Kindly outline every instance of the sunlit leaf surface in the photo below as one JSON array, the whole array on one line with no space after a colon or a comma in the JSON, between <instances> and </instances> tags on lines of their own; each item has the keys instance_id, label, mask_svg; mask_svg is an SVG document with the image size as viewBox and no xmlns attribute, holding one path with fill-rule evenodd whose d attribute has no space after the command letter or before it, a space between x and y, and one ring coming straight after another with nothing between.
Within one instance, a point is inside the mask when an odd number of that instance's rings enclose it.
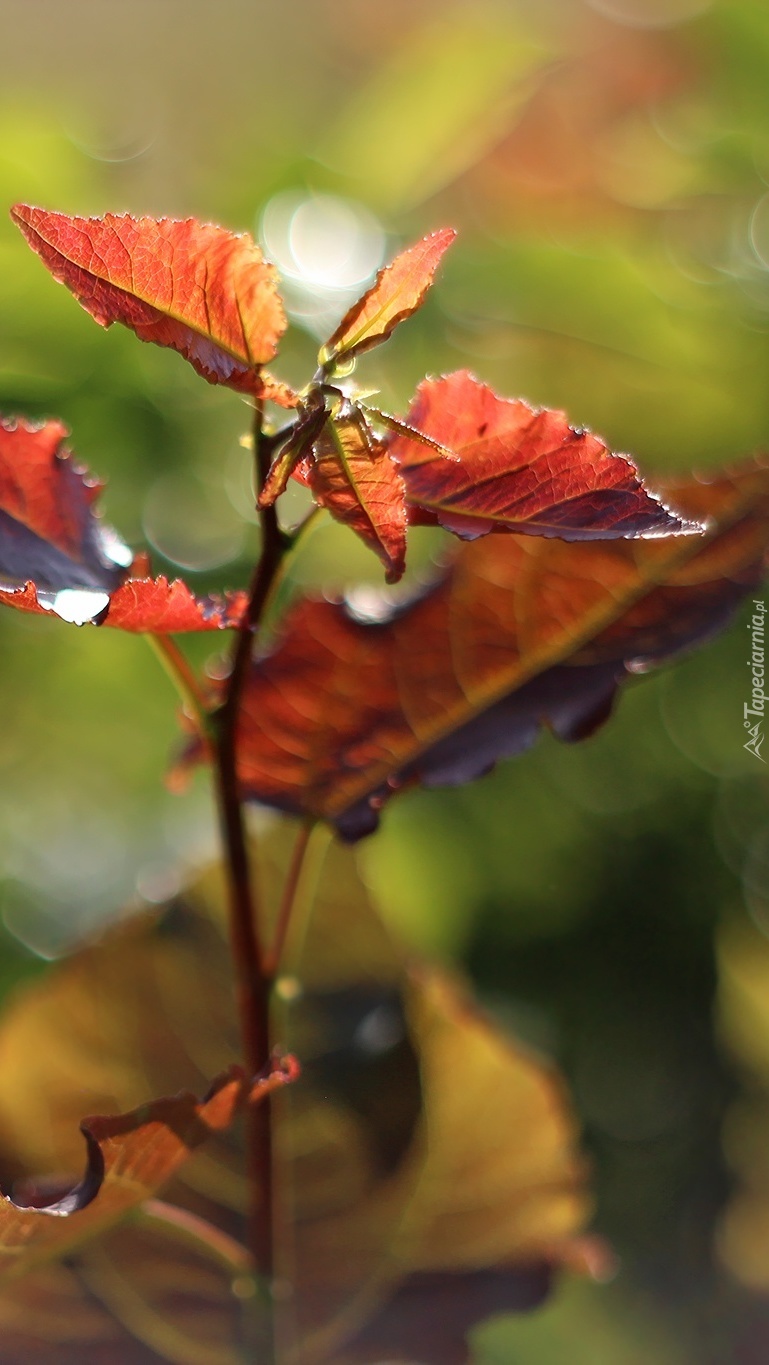
<instances>
[{"instance_id":1,"label":"sunlit leaf surface","mask_svg":"<svg viewBox=\"0 0 769 1365\"><path fill-rule=\"evenodd\" d=\"M259 366L273 358L286 323L273 269L251 238L191 219L181 221L108 214L101 218L74 217L21 204L11 210L15 222L56 279L68 286L83 307L104 327L118 320L144 340L171 347L181 353L205 379L251 393L260 392Z\"/></svg>"},{"instance_id":2,"label":"sunlit leaf surface","mask_svg":"<svg viewBox=\"0 0 769 1365\"><path fill-rule=\"evenodd\" d=\"M42 591L55 592L64 589L79 589L110 594L124 578L126 569L125 548L106 531L96 514L95 503L102 486L77 465L65 445L68 429L55 419L38 426L20 420L0 422L0 578L4 586L34 581Z\"/></svg>"},{"instance_id":3,"label":"sunlit leaf surface","mask_svg":"<svg viewBox=\"0 0 769 1365\"><path fill-rule=\"evenodd\" d=\"M92 622L134 633L166 634L223 629L237 626L242 618L248 597L244 592L229 593L224 596L196 597L186 583L179 579L171 581L160 575L157 579L129 578L110 595L78 590L61 590L54 594L39 593L32 582L13 590L0 589L0 603L34 614L52 613L77 624Z\"/></svg>"},{"instance_id":4,"label":"sunlit leaf surface","mask_svg":"<svg viewBox=\"0 0 769 1365\"><path fill-rule=\"evenodd\" d=\"M431 285L443 255L455 238L456 232L451 228L443 228L427 236L402 252L387 266L380 271L374 284L350 309L320 353L321 364L333 359L350 359L387 339L398 324L413 314L421 305Z\"/></svg>"},{"instance_id":5,"label":"sunlit leaf surface","mask_svg":"<svg viewBox=\"0 0 769 1365\"><path fill-rule=\"evenodd\" d=\"M376 440L359 411L353 409L327 421L313 448L313 457L308 481L318 504L327 508L335 518L355 531L378 555L384 564L388 581L395 581L403 575L406 552L406 512L402 479L386 448Z\"/></svg>"},{"instance_id":6,"label":"sunlit leaf surface","mask_svg":"<svg viewBox=\"0 0 769 1365\"><path fill-rule=\"evenodd\" d=\"M623 455L612 454L601 440L590 432L570 427L563 413L546 409L534 410L522 400L503 399L465 370L421 383L406 422L454 454L454 459L402 434L389 441L389 453L400 465L409 502L433 512L442 526L469 540L494 530L507 529L572 540L606 539L682 531L682 520L646 491L632 462Z\"/></svg>"}]
</instances>

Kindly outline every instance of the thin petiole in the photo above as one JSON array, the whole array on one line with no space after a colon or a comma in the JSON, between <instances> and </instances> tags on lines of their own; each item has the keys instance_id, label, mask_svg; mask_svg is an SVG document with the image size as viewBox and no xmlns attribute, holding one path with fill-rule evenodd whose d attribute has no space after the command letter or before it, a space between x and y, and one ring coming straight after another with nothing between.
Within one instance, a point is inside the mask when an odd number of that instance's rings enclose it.
<instances>
[{"instance_id":1,"label":"thin petiole","mask_svg":"<svg viewBox=\"0 0 769 1365\"><path fill-rule=\"evenodd\" d=\"M189 1211L157 1199L151 1199L143 1202L133 1216L133 1221L153 1231L157 1231L195 1250L205 1252L227 1270L235 1280L253 1280L253 1258L249 1250L234 1238L201 1217ZM246 1297L246 1287L244 1283L242 1297Z\"/></svg>"},{"instance_id":2,"label":"thin petiole","mask_svg":"<svg viewBox=\"0 0 769 1365\"><path fill-rule=\"evenodd\" d=\"M266 974L273 980L278 971L304 864L305 857L315 824L313 819L309 818L303 822L297 835L285 881L271 945L265 952L263 966Z\"/></svg>"},{"instance_id":3,"label":"thin petiole","mask_svg":"<svg viewBox=\"0 0 769 1365\"><path fill-rule=\"evenodd\" d=\"M200 738L209 753L211 732L210 721L210 713L200 688L199 682L189 661L174 640L168 635L147 634L144 637L176 689L186 712L195 723Z\"/></svg>"}]
</instances>

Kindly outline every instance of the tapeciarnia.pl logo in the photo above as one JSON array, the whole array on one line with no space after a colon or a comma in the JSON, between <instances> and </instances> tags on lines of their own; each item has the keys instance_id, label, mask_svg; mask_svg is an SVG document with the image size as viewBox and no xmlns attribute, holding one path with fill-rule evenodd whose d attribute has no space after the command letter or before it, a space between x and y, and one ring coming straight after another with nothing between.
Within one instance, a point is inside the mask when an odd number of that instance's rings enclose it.
<instances>
[{"instance_id":1,"label":"tapeciarnia.pl logo","mask_svg":"<svg viewBox=\"0 0 769 1365\"><path fill-rule=\"evenodd\" d=\"M761 761L766 762L760 751L764 740L763 727L767 697L764 688L766 679L765 674L765 625L766 607L763 601L753 600L755 611L746 628L751 632L751 657L747 660L751 673L751 700L743 705L743 719L744 727L748 732L748 738L743 747Z\"/></svg>"}]
</instances>

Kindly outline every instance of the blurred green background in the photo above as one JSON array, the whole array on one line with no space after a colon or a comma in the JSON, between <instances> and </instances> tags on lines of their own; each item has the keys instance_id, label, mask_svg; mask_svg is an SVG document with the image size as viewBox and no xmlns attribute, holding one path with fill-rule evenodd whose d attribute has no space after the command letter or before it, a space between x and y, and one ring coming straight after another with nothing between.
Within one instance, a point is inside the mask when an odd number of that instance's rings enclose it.
<instances>
[{"instance_id":1,"label":"blurred green background","mask_svg":"<svg viewBox=\"0 0 769 1365\"><path fill-rule=\"evenodd\" d=\"M458 0L293 0L280 6L246 0L0 1L5 67L0 107L0 191L7 205L20 199L67 211L193 215L257 233L283 272L293 321L277 371L300 384L311 374L318 340L397 245L447 222L461 231L427 306L359 371L401 412L421 375L467 365L504 393L563 408L652 471L729 464L769 442L769 10L761 0ZM769 1351L769 1008L769 790L764 767L743 750L742 708L747 692L744 616L728 634L680 666L634 682L606 730L575 749L544 739L534 752L465 790L401 797L360 856L393 921L420 949L465 962L498 1017L556 1056L570 1078L595 1164L599 1227L623 1258L620 1276L606 1289L573 1282L532 1318L491 1323L476 1336L478 1365L763 1365ZM0 980L8 987L126 906L165 899L216 847L205 780L181 798L167 793L162 778L178 739L174 694L139 638L7 613L0 620L0 911L4 933ZM184 571L201 590L243 583L256 543L246 452L238 441L249 417L237 395L205 386L177 356L94 326L0 216L0 410L67 421L77 455L107 481L106 514L133 546L150 543L158 570ZM328 589L378 575L376 562L333 527L312 536L299 577ZM192 648L202 662L218 646L209 639Z\"/></svg>"}]
</instances>

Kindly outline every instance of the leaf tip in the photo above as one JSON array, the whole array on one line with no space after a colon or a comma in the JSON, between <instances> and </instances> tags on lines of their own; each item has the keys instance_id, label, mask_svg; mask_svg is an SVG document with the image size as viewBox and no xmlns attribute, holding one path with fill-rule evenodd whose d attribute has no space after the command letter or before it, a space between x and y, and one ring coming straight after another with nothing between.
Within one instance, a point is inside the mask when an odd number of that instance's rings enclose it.
<instances>
[{"instance_id":1,"label":"leaf tip","mask_svg":"<svg viewBox=\"0 0 769 1365\"><path fill-rule=\"evenodd\" d=\"M397 559L389 559L385 566L385 582L389 585L395 585L401 580L405 571L405 555L401 554Z\"/></svg>"},{"instance_id":2,"label":"leaf tip","mask_svg":"<svg viewBox=\"0 0 769 1365\"><path fill-rule=\"evenodd\" d=\"M709 529L706 522L689 519L669 505L656 494L651 493L647 495L652 503L656 504L658 510L654 522L644 529L640 529L635 535L640 539L661 539L671 536L702 535Z\"/></svg>"}]
</instances>

